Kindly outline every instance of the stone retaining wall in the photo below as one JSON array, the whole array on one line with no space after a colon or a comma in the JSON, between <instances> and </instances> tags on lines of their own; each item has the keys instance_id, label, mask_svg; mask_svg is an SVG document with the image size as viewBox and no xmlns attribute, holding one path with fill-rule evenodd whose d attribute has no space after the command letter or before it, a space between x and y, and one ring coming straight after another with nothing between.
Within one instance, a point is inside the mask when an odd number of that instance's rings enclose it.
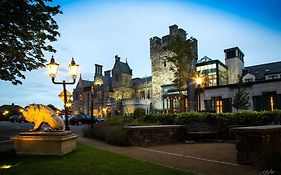
<instances>
[{"instance_id":1,"label":"stone retaining wall","mask_svg":"<svg viewBox=\"0 0 281 175\"><path fill-rule=\"evenodd\" d=\"M157 125L153 126L128 126L124 127L127 131L129 142L134 146L145 146L143 147L149 146L165 144L176 143L184 140L185 130L183 125Z\"/></svg>"}]
</instances>

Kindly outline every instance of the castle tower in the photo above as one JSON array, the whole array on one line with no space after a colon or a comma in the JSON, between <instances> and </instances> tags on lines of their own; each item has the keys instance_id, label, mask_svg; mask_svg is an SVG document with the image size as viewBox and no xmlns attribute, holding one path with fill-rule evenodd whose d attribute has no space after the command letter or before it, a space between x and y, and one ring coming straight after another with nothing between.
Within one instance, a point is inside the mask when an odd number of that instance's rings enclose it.
<instances>
[{"instance_id":1,"label":"castle tower","mask_svg":"<svg viewBox=\"0 0 281 175\"><path fill-rule=\"evenodd\" d=\"M167 43L171 37L177 35L186 40L186 36L187 36L186 32L182 29L178 28L178 26L176 25L171 25L173 26L169 26L169 35L164 36L161 38L157 37L157 36L150 38L150 53L152 76L152 100L151 98L153 110L154 109L159 110L163 110L163 101L162 96L163 94L161 85L166 85L173 84L174 77L174 73L170 68L174 65L171 63L166 61L167 57L171 56L172 52L168 51L165 51L163 48ZM192 69L195 69L195 64L198 56L197 55L197 40L194 38L190 38L190 39L192 43L192 47L193 51L192 52L194 56L194 64L190 65Z\"/></svg>"},{"instance_id":2,"label":"castle tower","mask_svg":"<svg viewBox=\"0 0 281 175\"><path fill-rule=\"evenodd\" d=\"M225 63L228 68L228 84L234 84L238 82L244 68L244 55L242 51L237 47L235 47L233 48L226 49L224 50L225 56Z\"/></svg>"}]
</instances>

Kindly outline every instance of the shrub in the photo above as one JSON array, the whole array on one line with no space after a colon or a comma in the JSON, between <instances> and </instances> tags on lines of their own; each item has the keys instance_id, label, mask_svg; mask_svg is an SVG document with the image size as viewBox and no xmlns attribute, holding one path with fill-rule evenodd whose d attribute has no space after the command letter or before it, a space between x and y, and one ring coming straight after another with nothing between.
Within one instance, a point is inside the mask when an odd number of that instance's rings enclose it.
<instances>
[{"instance_id":1,"label":"shrub","mask_svg":"<svg viewBox=\"0 0 281 175\"><path fill-rule=\"evenodd\" d=\"M134 111L133 115L135 119L143 119L143 118L145 114L145 109L141 108L136 108Z\"/></svg>"},{"instance_id":2,"label":"shrub","mask_svg":"<svg viewBox=\"0 0 281 175\"><path fill-rule=\"evenodd\" d=\"M142 117L133 117L138 116L144 111L140 107L133 115L125 116L119 116L111 117L107 120L99 125L95 125L94 132L90 133L85 132L84 134L89 135L94 137L98 139L105 140L105 133L107 133L108 127L113 127L114 124L118 126L123 125L152 125L159 124L168 125L172 124L185 125L192 123L206 123L210 124L217 129L220 138L229 138L234 136L229 133L229 128L237 126L252 126L272 124L281 124L281 110L277 110L273 112L265 111L260 112L250 111L244 111L237 113L220 113L198 112L187 112L176 114L147 114ZM117 136L111 136L114 137L119 137Z\"/></svg>"},{"instance_id":3,"label":"shrub","mask_svg":"<svg viewBox=\"0 0 281 175\"><path fill-rule=\"evenodd\" d=\"M126 115L122 116L114 116L109 118L104 122L111 125L125 125L131 123L134 119L131 115L127 116L129 115Z\"/></svg>"},{"instance_id":4,"label":"shrub","mask_svg":"<svg viewBox=\"0 0 281 175\"><path fill-rule=\"evenodd\" d=\"M127 132L123 127L124 126L112 126L108 127L105 133L105 141L110 144L120 146L128 146L130 145L128 137Z\"/></svg>"},{"instance_id":5,"label":"shrub","mask_svg":"<svg viewBox=\"0 0 281 175\"><path fill-rule=\"evenodd\" d=\"M98 123L100 124L95 124L93 128L87 128L83 130L83 136L85 137L92 138L104 141L110 144L120 146L130 146L126 130L122 127L124 126L116 125L111 125L107 123Z\"/></svg>"}]
</instances>

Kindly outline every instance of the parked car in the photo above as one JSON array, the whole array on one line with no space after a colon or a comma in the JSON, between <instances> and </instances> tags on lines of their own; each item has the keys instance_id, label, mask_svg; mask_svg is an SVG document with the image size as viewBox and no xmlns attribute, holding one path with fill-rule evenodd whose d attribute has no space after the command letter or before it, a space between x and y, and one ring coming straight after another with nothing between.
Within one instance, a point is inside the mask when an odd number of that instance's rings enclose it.
<instances>
[{"instance_id":1,"label":"parked car","mask_svg":"<svg viewBox=\"0 0 281 175\"><path fill-rule=\"evenodd\" d=\"M28 122L25 118L24 116L20 115L17 120L18 123L28 123Z\"/></svg>"},{"instance_id":2,"label":"parked car","mask_svg":"<svg viewBox=\"0 0 281 175\"><path fill-rule=\"evenodd\" d=\"M60 116L65 123L65 115L60 115ZM68 115L68 120L70 120L73 116L72 115Z\"/></svg>"},{"instance_id":3,"label":"parked car","mask_svg":"<svg viewBox=\"0 0 281 175\"><path fill-rule=\"evenodd\" d=\"M18 118L22 115L13 115L9 117L9 121L13 123L17 122Z\"/></svg>"},{"instance_id":4,"label":"parked car","mask_svg":"<svg viewBox=\"0 0 281 175\"><path fill-rule=\"evenodd\" d=\"M94 118L99 122L103 122L104 120L104 118L102 117L96 117L98 118Z\"/></svg>"},{"instance_id":5,"label":"parked car","mask_svg":"<svg viewBox=\"0 0 281 175\"><path fill-rule=\"evenodd\" d=\"M90 117L92 116L82 115L74 115L71 119L70 117L69 123L72 125L77 125L86 124L90 124L92 120L93 122L94 123L98 123L98 120L95 118Z\"/></svg>"}]
</instances>

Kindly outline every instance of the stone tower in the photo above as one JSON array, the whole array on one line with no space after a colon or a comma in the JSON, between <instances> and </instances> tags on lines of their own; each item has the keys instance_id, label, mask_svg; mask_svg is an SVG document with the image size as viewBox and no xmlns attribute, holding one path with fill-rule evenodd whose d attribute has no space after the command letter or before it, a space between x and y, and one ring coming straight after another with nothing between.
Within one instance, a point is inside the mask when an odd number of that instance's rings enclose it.
<instances>
[{"instance_id":1,"label":"stone tower","mask_svg":"<svg viewBox=\"0 0 281 175\"><path fill-rule=\"evenodd\" d=\"M244 55L242 51L237 47L235 47L233 48L226 49L224 50L225 56L225 63L228 68L228 84L234 84L238 82L239 81L239 77L242 76L242 72L244 68Z\"/></svg>"},{"instance_id":2,"label":"stone tower","mask_svg":"<svg viewBox=\"0 0 281 175\"><path fill-rule=\"evenodd\" d=\"M155 110L162 110L163 108L162 90L161 86L164 85L173 84L174 77L174 73L169 69L174 65L171 63L166 61L167 57L171 56L172 52L168 51L164 51L163 47L164 47L172 36L178 35L182 38L186 40L187 33L183 29L179 29L177 25L171 25L173 26L169 26L169 35L164 36L161 38L157 37L157 36L150 38L150 53L152 76L152 108ZM194 56L194 64L190 65L193 71L194 69L195 71L195 66L197 58L198 58L197 53L197 40L194 38L189 38L192 42L192 52Z\"/></svg>"}]
</instances>

